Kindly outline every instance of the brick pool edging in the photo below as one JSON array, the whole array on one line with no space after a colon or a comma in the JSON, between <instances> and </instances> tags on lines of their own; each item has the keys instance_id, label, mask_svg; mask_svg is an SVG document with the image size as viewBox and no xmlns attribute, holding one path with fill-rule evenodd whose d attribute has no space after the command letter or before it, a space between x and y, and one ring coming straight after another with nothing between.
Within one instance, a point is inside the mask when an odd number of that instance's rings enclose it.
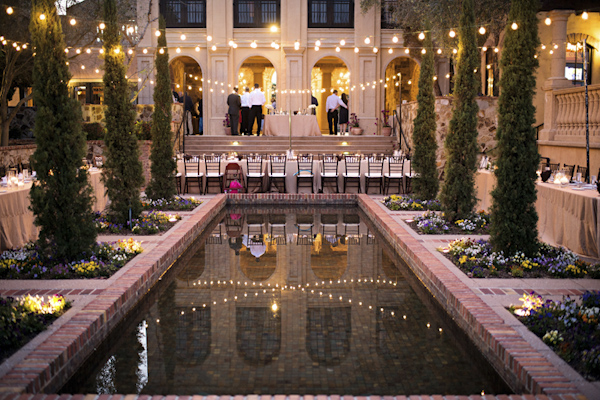
<instances>
[{"instance_id":1,"label":"brick pool edging","mask_svg":"<svg viewBox=\"0 0 600 400\"><path fill-rule=\"evenodd\" d=\"M57 391L71 375L92 352L95 348L158 280L220 211L226 204L226 195L218 195L211 199L188 219L180 222L173 229L154 249L143 255L143 259L116 279L114 283L99 294L79 312L73 316L51 336L29 353L26 357L4 376L0 378L0 399L10 394L52 392Z\"/></svg>"},{"instance_id":2,"label":"brick pool edging","mask_svg":"<svg viewBox=\"0 0 600 400\"><path fill-rule=\"evenodd\" d=\"M512 327L504 323L503 319L490 307L481 300L473 290L466 285L451 271L392 217L383 207L367 195L358 194L358 205L371 219L390 244L404 259L410 268L437 299L440 304L471 339L497 371L516 392L551 395L581 395L577 388L556 367L534 348Z\"/></svg>"}]
</instances>

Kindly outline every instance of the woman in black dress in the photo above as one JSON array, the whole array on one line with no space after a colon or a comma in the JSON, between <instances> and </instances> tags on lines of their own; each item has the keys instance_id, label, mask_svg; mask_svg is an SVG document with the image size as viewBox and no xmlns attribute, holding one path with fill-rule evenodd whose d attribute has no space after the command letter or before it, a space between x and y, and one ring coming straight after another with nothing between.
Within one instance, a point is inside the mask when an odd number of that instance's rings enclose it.
<instances>
[{"instance_id":1,"label":"woman in black dress","mask_svg":"<svg viewBox=\"0 0 600 400\"><path fill-rule=\"evenodd\" d=\"M340 134L345 135L348 131L349 113L348 108L346 108L340 107L339 120L339 122ZM344 93L342 93L341 98L341 99L348 107L348 95Z\"/></svg>"}]
</instances>

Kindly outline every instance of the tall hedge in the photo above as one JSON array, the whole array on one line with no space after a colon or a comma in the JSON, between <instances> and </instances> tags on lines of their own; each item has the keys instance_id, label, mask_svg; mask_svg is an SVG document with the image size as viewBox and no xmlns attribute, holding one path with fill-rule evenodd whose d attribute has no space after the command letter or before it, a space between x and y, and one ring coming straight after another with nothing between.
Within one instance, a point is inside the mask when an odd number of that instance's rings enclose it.
<instances>
[{"instance_id":1,"label":"tall hedge","mask_svg":"<svg viewBox=\"0 0 600 400\"><path fill-rule=\"evenodd\" d=\"M147 196L151 199L171 199L177 192L174 176L177 165L173 158L173 136L171 128L172 112L172 100L171 83L168 64L169 59L166 40L164 19L161 15L159 19L159 29L161 33L158 39L158 49L164 49L163 55L157 50L155 59L156 81L153 97L155 107L152 119L152 145L150 158L151 162L151 180L146 190Z\"/></svg>"},{"instance_id":2,"label":"tall hedge","mask_svg":"<svg viewBox=\"0 0 600 400\"><path fill-rule=\"evenodd\" d=\"M437 174L436 159L437 142L436 141L436 125L435 100L433 88L434 79L434 64L433 47L431 38L431 34L427 32L424 42L424 46L426 53L423 57L418 85L418 91L417 100L418 104L417 115L414 121L413 140L414 152L412 160L413 169L417 175L413 180L413 185L416 196L422 199L432 199L437 196L439 185Z\"/></svg>"},{"instance_id":3,"label":"tall hedge","mask_svg":"<svg viewBox=\"0 0 600 400\"><path fill-rule=\"evenodd\" d=\"M125 77L126 73L124 62L124 51L121 45L121 36L117 22L116 0L104 0L104 17L105 29L103 34L104 64L105 70L103 80L104 84L105 118L106 133L105 138L106 161L103 170L103 176L110 203L109 209L118 222L125 224L130 217L137 218L141 212L140 191L144 182L142 165L139 159L139 151L137 138L134 132L134 123L135 117L133 105L130 101L131 90Z\"/></svg>"},{"instance_id":4,"label":"tall hedge","mask_svg":"<svg viewBox=\"0 0 600 400\"><path fill-rule=\"evenodd\" d=\"M68 68L62 27L53 0L33 0L31 12L30 30L35 54L33 68L33 87L34 99L37 109L34 132L37 147L32 159L32 168L37 172L37 183L30 189L31 209L35 216L35 224L40 227L38 243L45 253L63 260L72 260L91 249L96 240L96 231L92 209L93 197L86 170L81 168L87 151L85 137L81 129L81 109L78 101L70 98L67 85L71 77Z\"/></svg>"},{"instance_id":5,"label":"tall hedge","mask_svg":"<svg viewBox=\"0 0 600 400\"><path fill-rule=\"evenodd\" d=\"M538 37L537 0L512 1L505 37L505 44L500 62L502 73L500 84L501 93L498 101L497 160L497 168L495 172L497 183L492 193L493 200L490 239L494 249L511 255L518 251L523 251L528 257L533 255L538 251L537 230L538 215L535 208L536 194L536 169L539 162L539 155L536 144L535 119L535 110L533 99L536 80L535 74L538 64L536 49L540 42ZM515 30L511 28L513 21L519 27Z\"/></svg>"},{"instance_id":6,"label":"tall hedge","mask_svg":"<svg viewBox=\"0 0 600 400\"><path fill-rule=\"evenodd\" d=\"M449 125L449 131L444 144L446 156L445 177L440 196L443 210L450 221L467 218L472 211L476 203L474 177L476 170L477 146L477 120L478 106L476 102L476 97L479 85L475 71L481 62L476 42L476 32L474 8L473 0L462 0L462 11L458 32L458 64L454 90L454 106L453 115Z\"/></svg>"}]
</instances>

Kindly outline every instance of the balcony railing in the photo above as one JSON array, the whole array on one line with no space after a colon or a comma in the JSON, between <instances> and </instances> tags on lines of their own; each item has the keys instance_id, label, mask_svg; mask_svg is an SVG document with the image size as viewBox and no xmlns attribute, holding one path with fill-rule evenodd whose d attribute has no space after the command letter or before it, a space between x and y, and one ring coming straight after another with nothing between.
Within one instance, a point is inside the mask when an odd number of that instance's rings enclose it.
<instances>
[{"instance_id":1,"label":"balcony railing","mask_svg":"<svg viewBox=\"0 0 600 400\"><path fill-rule=\"evenodd\" d=\"M234 3L234 28L259 28L268 27L274 25L279 25L280 19L280 0L236 0Z\"/></svg>"},{"instance_id":2,"label":"balcony railing","mask_svg":"<svg viewBox=\"0 0 600 400\"><path fill-rule=\"evenodd\" d=\"M354 28L354 0L308 0L308 28Z\"/></svg>"},{"instance_id":3,"label":"balcony railing","mask_svg":"<svg viewBox=\"0 0 600 400\"><path fill-rule=\"evenodd\" d=\"M194 28L206 28L206 0L160 0L160 13L164 16L167 28L187 27Z\"/></svg>"}]
</instances>

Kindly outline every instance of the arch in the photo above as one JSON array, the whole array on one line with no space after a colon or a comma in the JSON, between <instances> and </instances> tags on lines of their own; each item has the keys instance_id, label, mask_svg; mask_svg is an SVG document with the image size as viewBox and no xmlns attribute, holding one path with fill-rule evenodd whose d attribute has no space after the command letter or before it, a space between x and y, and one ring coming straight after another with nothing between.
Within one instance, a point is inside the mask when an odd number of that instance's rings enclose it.
<instances>
[{"instance_id":1,"label":"arch","mask_svg":"<svg viewBox=\"0 0 600 400\"><path fill-rule=\"evenodd\" d=\"M203 70L199 61L195 58L189 55L178 55L170 59L169 64L169 70L174 90L181 96L184 92L188 92L194 104L194 110L193 114L203 115L203 109L198 109L203 107ZM192 120L194 133L199 133L203 132L203 119L198 116L193 116Z\"/></svg>"},{"instance_id":2,"label":"arch","mask_svg":"<svg viewBox=\"0 0 600 400\"><path fill-rule=\"evenodd\" d=\"M318 101L320 106L317 109L317 119L321 128L322 133L328 133L328 126L327 115L325 107L326 99L334 88L338 90L339 97L343 92L350 94L350 85L351 73L347 62L336 53L330 55L326 54L315 62L310 70L311 91ZM333 79L336 74L339 79ZM343 74L340 78L339 74Z\"/></svg>"},{"instance_id":3,"label":"arch","mask_svg":"<svg viewBox=\"0 0 600 400\"><path fill-rule=\"evenodd\" d=\"M240 356L245 362L251 365L263 366L268 364L279 355L282 340L281 333L281 316L279 310L274 311L269 307L236 307L236 337L237 349Z\"/></svg>"},{"instance_id":4,"label":"arch","mask_svg":"<svg viewBox=\"0 0 600 400\"><path fill-rule=\"evenodd\" d=\"M307 307L307 314L306 343L306 351L311 359L320 366L333 366L338 365L343 361L350 351L350 342L352 334L351 317L351 307Z\"/></svg>"},{"instance_id":5,"label":"arch","mask_svg":"<svg viewBox=\"0 0 600 400\"><path fill-rule=\"evenodd\" d=\"M418 87L417 83L420 72L420 64L410 56L399 56L394 58L386 65L385 74L386 86L384 92L384 109L391 111L395 109L404 100L409 101L415 101L418 91Z\"/></svg>"}]
</instances>

